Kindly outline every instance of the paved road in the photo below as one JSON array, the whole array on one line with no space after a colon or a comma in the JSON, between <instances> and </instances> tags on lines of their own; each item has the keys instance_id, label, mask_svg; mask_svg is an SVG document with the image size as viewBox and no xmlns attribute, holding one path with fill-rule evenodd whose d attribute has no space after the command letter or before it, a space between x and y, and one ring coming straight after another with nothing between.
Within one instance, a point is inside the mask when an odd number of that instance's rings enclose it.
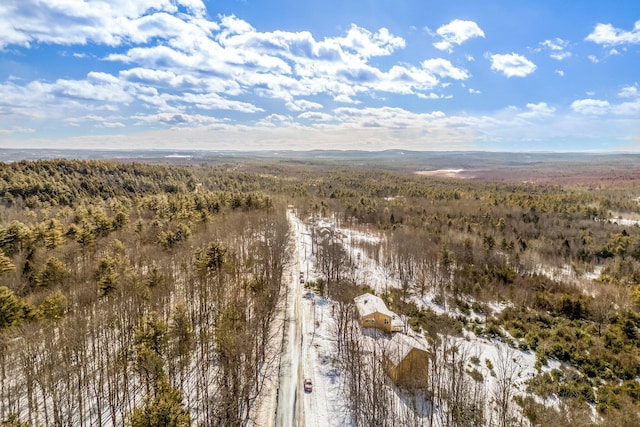
<instances>
[{"instance_id":1,"label":"paved road","mask_svg":"<svg viewBox=\"0 0 640 427\"><path fill-rule=\"evenodd\" d=\"M298 230L294 230L294 238L296 242L292 265L284 276L289 277L288 282L287 302L285 311L284 334L280 366L278 397L276 413L276 427L304 427L302 379L302 367L300 363L302 342L302 335L300 305L302 287L299 283L299 244ZM295 228L298 222L291 221Z\"/></svg>"}]
</instances>

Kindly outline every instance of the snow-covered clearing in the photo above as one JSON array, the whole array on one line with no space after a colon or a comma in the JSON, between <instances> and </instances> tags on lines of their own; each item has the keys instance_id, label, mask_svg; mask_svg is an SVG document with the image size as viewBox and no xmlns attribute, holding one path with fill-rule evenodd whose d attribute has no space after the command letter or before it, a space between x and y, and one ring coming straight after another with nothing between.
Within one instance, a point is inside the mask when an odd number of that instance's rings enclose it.
<instances>
[{"instance_id":1,"label":"snow-covered clearing","mask_svg":"<svg viewBox=\"0 0 640 427\"><path fill-rule=\"evenodd\" d=\"M302 327L301 377L311 377L314 384L312 393L304 393L304 426L350 426L354 422L349 419L343 374L336 369L334 363L335 344L334 303L310 291L303 294L301 307ZM466 371L475 371L482 374L481 386L488 397L487 402L487 413L493 413L493 399L499 387L499 380L510 371L512 376L511 386L513 395L527 395L525 381L540 373L535 369L536 355L530 351L521 351L495 339L490 340L465 330L462 337L451 337L452 343L468 356ZM290 212L289 219L297 235L299 269L306 281L322 278L312 251L312 237L320 227L331 229L333 236L338 236L350 259L356 260L355 280L359 286L367 285L379 295L392 288L400 288L400 283L386 268L371 258L357 246L358 242L381 243L382 236L359 230L339 227L328 221L315 222L316 229L312 230L313 225L304 222ZM465 315L457 309L434 303L435 295L427 293L422 299L416 295L410 296L413 302L438 314L455 317ZM484 314L472 313L467 317L481 323L487 319ZM542 368L542 372L560 367L558 362L551 360ZM387 335L372 339L371 334L362 334L362 340L388 340ZM495 313L504 309L505 304L496 303L489 306ZM397 405L406 405L406 399L402 399L401 392L396 392ZM429 345L424 337L409 331L411 335L421 340L428 349ZM549 399L545 404L555 406L553 399ZM436 418L432 419L433 425L440 425ZM511 404L515 411L520 410L517 405ZM429 425L425 417L422 422ZM567 274L563 270L560 275Z\"/></svg>"}]
</instances>

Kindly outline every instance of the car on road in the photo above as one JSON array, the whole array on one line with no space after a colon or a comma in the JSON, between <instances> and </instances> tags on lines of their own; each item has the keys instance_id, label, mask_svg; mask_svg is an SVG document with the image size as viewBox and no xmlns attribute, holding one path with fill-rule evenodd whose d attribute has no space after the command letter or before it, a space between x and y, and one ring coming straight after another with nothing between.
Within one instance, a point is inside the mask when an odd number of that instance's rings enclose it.
<instances>
[{"instance_id":1,"label":"car on road","mask_svg":"<svg viewBox=\"0 0 640 427\"><path fill-rule=\"evenodd\" d=\"M313 386L311 378L305 378L304 381L304 391L308 393L311 393L313 388Z\"/></svg>"}]
</instances>

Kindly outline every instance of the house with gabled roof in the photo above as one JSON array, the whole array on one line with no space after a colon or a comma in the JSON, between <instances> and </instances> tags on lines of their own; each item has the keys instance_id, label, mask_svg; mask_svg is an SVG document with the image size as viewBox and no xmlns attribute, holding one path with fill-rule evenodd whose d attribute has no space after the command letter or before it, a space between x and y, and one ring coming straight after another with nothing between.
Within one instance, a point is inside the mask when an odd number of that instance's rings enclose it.
<instances>
[{"instance_id":1,"label":"house with gabled roof","mask_svg":"<svg viewBox=\"0 0 640 427\"><path fill-rule=\"evenodd\" d=\"M394 332L400 332L404 331L404 323L399 316L387 308L383 300L378 296L367 293L354 298L354 300L358 313L359 320L362 327L371 327L379 329L389 333Z\"/></svg>"},{"instance_id":2,"label":"house with gabled roof","mask_svg":"<svg viewBox=\"0 0 640 427\"><path fill-rule=\"evenodd\" d=\"M430 354L426 347L418 340L407 335L398 333L393 335L384 348L383 359L383 366L388 375L396 385L419 387L426 387L428 380L428 373Z\"/></svg>"}]
</instances>

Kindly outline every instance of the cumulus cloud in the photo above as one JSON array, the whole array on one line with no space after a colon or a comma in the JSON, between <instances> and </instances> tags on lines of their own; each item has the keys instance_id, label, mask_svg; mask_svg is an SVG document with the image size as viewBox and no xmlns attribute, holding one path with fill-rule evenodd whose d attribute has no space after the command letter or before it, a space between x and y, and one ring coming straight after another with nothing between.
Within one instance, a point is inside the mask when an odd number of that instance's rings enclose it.
<instances>
[{"instance_id":1,"label":"cumulus cloud","mask_svg":"<svg viewBox=\"0 0 640 427\"><path fill-rule=\"evenodd\" d=\"M520 117L527 119L535 119L549 117L557 110L553 107L548 106L546 102L541 102L536 104L531 103L525 104L528 110L517 115Z\"/></svg>"},{"instance_id":2,"label":"cumulus cloud","mask_svg":"<svg viewBox=\"0 0 640 427\"><path fill-rule=\"evenodd\" d=\"M640 44L640 20L636 21L632 30L628 31L614 27L612 24L603 24L601 23L597 24L592 33L591 33L584 39L605 46L612 46L630 44Z\"/></svg>"},{"instance_id":3,"label":"cumulus cloud","mask_svg":"<svg viewBox=\"0 0 640 427\"><path fill-rule=\"evenodd\" d=\"M298 114L298 118L306 120L315 121L329 121L333 120L333 116L329 114L318 112L306 112L299 115Z\"/></svg>"},{"instance_id":4,"label":"cumulus cloud","mask_svg":"<svg viewBox=\"0 0 640 427\"><path fill-rule=\"evenodd\" d=\"M466 70L453 66L450 61L439 58L422 61L422 65L423 69L434 75L435 75L441 78L451 78L455 80L464 80L469 78L469 74Z\"/></svg>"},{"instance_id":5,"label":"cumulus cloud","mask_svg":"<svg viewBox=\"0 0 640 427\"><path fill-rule=\"evenodd\" d=\"M247 23L234 16L223 16L211 36L202 37L194 44L171 38L166 45L134 47L123 53L111 54L106 59L139 65L135 70L121 73L127 78L170 81L174 90L185 70L196 74L199 81L208 81L209 89L228 94L231 88L222 88L225 82L234 82L236 89L243 88L244 93L252 92L259 97L282 99L293 112L302 107L292 102L293 98L313 96L323 92L343 102L356 102L359 94L371 95L376 92L411 94L434 88L445 78L459 79L465 73L452 66L435 71L408 65L395 65L386 71L370 63L370 58L389 55L405 46L405 41L382 28L374 32L352 24L345 35L316 40L310 32L288 32L284 31L260 32ZM163 67L163 72L141 70L156 70Z\"/></svg>"},{"instance_id":6,"label":"cumulus cloud","mask_svg":"<svg viewBox=\"0 0 640 427\"><path fill-rule=\"evenodd\" d=\"M126 125L120 122L112 122L104 121L97 126L100 127L109 129L118 128L122 128Z\"/></svg>"},{"instance_id":7,"label":"cumulus cloud","mask_svg":"<svg viewBox=\"0 0 640 427\"><path fill-rule=\"evenodd\" d=\"M33 43L48 43L64 45L95 43L114 46L131 41L136 42L143 42L168 30L178 32L184 28L180 19L173 16L182 7L189 11L192 22L207 23L201 19L207 11L201 0L75 0L43 2L38 0L5 1L0 4L0 21L12 24L0 26L0 50L9 45L17 45L28 47Z\"/></svg>"},{"instance_id":8,"label":"cumulus cloud","mask_svg":"<svg viewBox=\"0 0 640 427\"><path fill-rule=\"evenodd\" d=\"M434 100L441 99L451 99L453 95L449 95L437 94L432 92L427 94L422 93L418 93L416 94L419 98L424 99Z\"/></svg>"},{"instance_id":9,"label":"cumulus cloud","mask_svg":"<svg viewBox=\"0 0 640 427\"><path fill-rule=\"evenodd\" d=\"M637 84L634 84L636 85L623 87L618 94L619 97L624 98L638 98L640 95Z\"/></svg>"},{"instance_id":10,"label":"cumulus cloud","mask_svg":"<svg viewBox=\"0 0 640 427\"><path fill-rule=\"evenodd\" d=\"M611 108L609 101L593 99L588 98L574 101L571 105L571 109L576 112L581 114L590 115L603 115L609 112Z\"/></svg>"},{"instance_id":11,"label":"cumulus cloud","mask_svg":"<svg viewBox=\"0 0 640 427\"><path fill-rule=\"evenodd\" d=\"M474 21L470 21L455 19L449 23L438 28L436 32L442 39L442 40L433 44L437 49L452 52L454 45L460 45L464 42L472 38L480 37L484 38L485 36L484 32Z\"/></svg>"},{"instance_id":12,"label":"cumulus cloud","mask_svg":"<svg viewBox=\"0 0 640 427\"><path fill-rule=\"evenodd\" d=\"M297 100L293 100L286 103L286 108L291 111L298 112L309 110L323 109L323 105L319 103L301 99Z\"/></svg>"},{"instance_id":13,"label":"cumulus cloud","mask_svg":"<svg viewBox=\"0 0 640 427\"><path fill-rule=\"evenodd\" d=\"M568 58L572 56L571 52L554 52L550 54L550 56L551 58L556 60L561 61Z\"/></svg>"},{"instance_id":14,"label":"cumulus cloud","mask_svg":"<svg viewBox=\"0 0 640 427\"><path fill-rule=\"evenodd\" d=\"M75 127L81 126L84 123L89 123L98 128L112 129L125 127L126 125L120 121L118 117L104 117L97 115L93 114L91 115L87 115L80 117L69 117L64 119L64 121L67 125Z\"/></svg>"},{"instance_id":15,"label":"cumulus cloud","mask_svg":"<svg viewBox=\"0 0 640 427\"><path fill-rule=\"evenodd\" d=\"M532 73L537 69L536 65L525 57L514 53L509 54L497 54L491 55L491 69L501 72L508 77L524 77Z\"/></svg>"},{"instance_id":16,"label":"cumulus cloud","mask_svg":"<svg viewBox=\"0 0 640 427\"><path fill-rule=\"evenodd\" d=\"M445 117L444 112L436 111L429 113L414 113L398 107L364 108L341 107L334 110L335 117L344 124L364 128L379 128L396 129L421 128L427 125Z\"/></svg>"},{"instance_id":17,"label":"cumulus cloud","mask_svg":"<svg viewBox=\"0 0 640 427\"><path fill-rule=\"evenodd\" d=\"M36 43L82 46L86 44L102 44L106 52L101 59L118 64L109 68L120 68L114 73L98 71L88 73L85 79L59 79L55 81L8 82L0 86L0 95L6 101L0 113L9 118L28 117L78 117L87 111L108 114L133 110L137 123L173 126L206 123L201 114L214 114L218 111L233 111L254 115L265 112L264 106L279 102L283 110L298 113L325 109L316 99L321 97L358 106L364 97L383 98L389 93L422 97L436 89L446 87L451 80L464 80L470 78L469 72L441 58L428 59L418 64L399 63L383 69L374 58L388 56L405 47L405 40L383 27L373 31L353 24L341 35L317 39L308 31L259 31L249 23L233 15L208 19L202 0L68 0L43 4L34 0L0 4L0 20L15 23L0 29L0 49L13 44L28 49ZM476 25L467 21L455 21L440 29L440 35L454 45L472 37L484 36ZM103 126L115 128L128 121L105 119ZM79 127L99 123L71 120L66 125ZM77 52L69 56L70 60L82 60L87 54ZM54 105L55 114L49 112Z\"/></svg>"},{"instance_id":18,"label":"cumulus cloud","mask_svg":"<svg viewBox=\"0 0 640 427\"><path fill-rule=\"evenodd\" d=\"M164 129L166 133L146 133L150 145L166 140L179 145L184 141L200 141L203 147L211 147L211 131L216 130L216 141L236 149L240 140L243 148L264 148L268 144L304 148L313 143L326 148L325 140L351 144L357 139L373 144L368 148L387 148L393 144L421 149L438 148L473 148L478 141L511 140L522 134L522 123L531 127L526 130L539 138L561 119L556 107L540 102L492 114L451 116L438 111L415 113L398 107L362 108L365 99L399 99L390 95L414 96L427 100L452 98L444 89L455 83L472 95L481 92L462 83L471 78L470 72L443 58L429 58L413 63L395 61L393 55L405 47L406 41L385 28L370 29L351 24L344 32L320 38L307 31L262 31L234 15L209 18L201 0L67 0L44 3L34 0L0 2L0 19L13 25L0 27L0 49L17 47L25 50L42 43L69 46L65 60L80 61L85 65L106 63L82 58L98 59L82 46L99 43L108 66L80 77L30 81L15 78L0 82L0 114L7 123L24 123L22 127L0 130L3 135L15 135L32 131L32 126L52 119L71 127L116 129L136 124L139 130ZM637 118L640 113L637 84L620 88L621 103L613 105L589 95L571 104L571 123L557 128L579 133L595 130L589 124L616 116L616 125L637 132ZM471 38L485 36L475 22L455 20L437 29L438 49L450 51ZM536 71L536 65L525 57L514 53L490 56L491 68L509 77L523 77ZM569 44L559 38L543 41L539 47L559 61L568 55ZM610 134L618 133L617 127L608 128ZM551 124L543 127L534 118ZM332 110L330 105L337 103L342 106Z\"/></svg>"},{"instance_id":19,"label":"cumulus cloud","mask_svg":"<svg viewBox=\"0 0 640 427\"><path fill-rule=\"evenodd\" d=\"M540 42L540 46L549 49L553 51L559 51L563 50L567 47L568 43L568 42L559 38L555 38L556 39L552 40L549 39L542 42Z\"/></svg>"},{"instance_id":20,"label":"cumulus cloud","mask_svg":"<svg viewBox=\"0 0 640 427\"><path fill-rule=\"evenodd\" d=\"M104 73L89 73L85 80L58 79L54 82L31 81L23 85L12 82L0 84L0 107L4 116L15 120L32 119L57 119L69 114L73 116L75 112L83 112L97 110L110 110L112 105L119 105L126 106L134 100L134 96L130 92L131 88L109 75Z\"/></svg>"},{"instance_id":21,"label":"cumulus cloud","mask_svg":"<svg viewBox=\"0 0 640 427\"><path fill-rule=\"evenodd\" d=\"M549 39L539 43L539 47L533 50L538 52L543 51L548 51L551 58L556 60L561 61L568 58L572 56L571 52L566 49L569 47L569 42L560 38L556 38L552 40Z\"/></svg>"},{"instance_id":22,"label":"cumulus cloud","mask_svg":"<svg viewBox=\"0 0 640 427\"><path fill-rule=\"evenodd\" d=\"M257 126L277 127L281 127L285 125L289 125L293 124L293 119L290 115L274 114L269 115L257 122Z\"/></svg>"}]
</instances>

